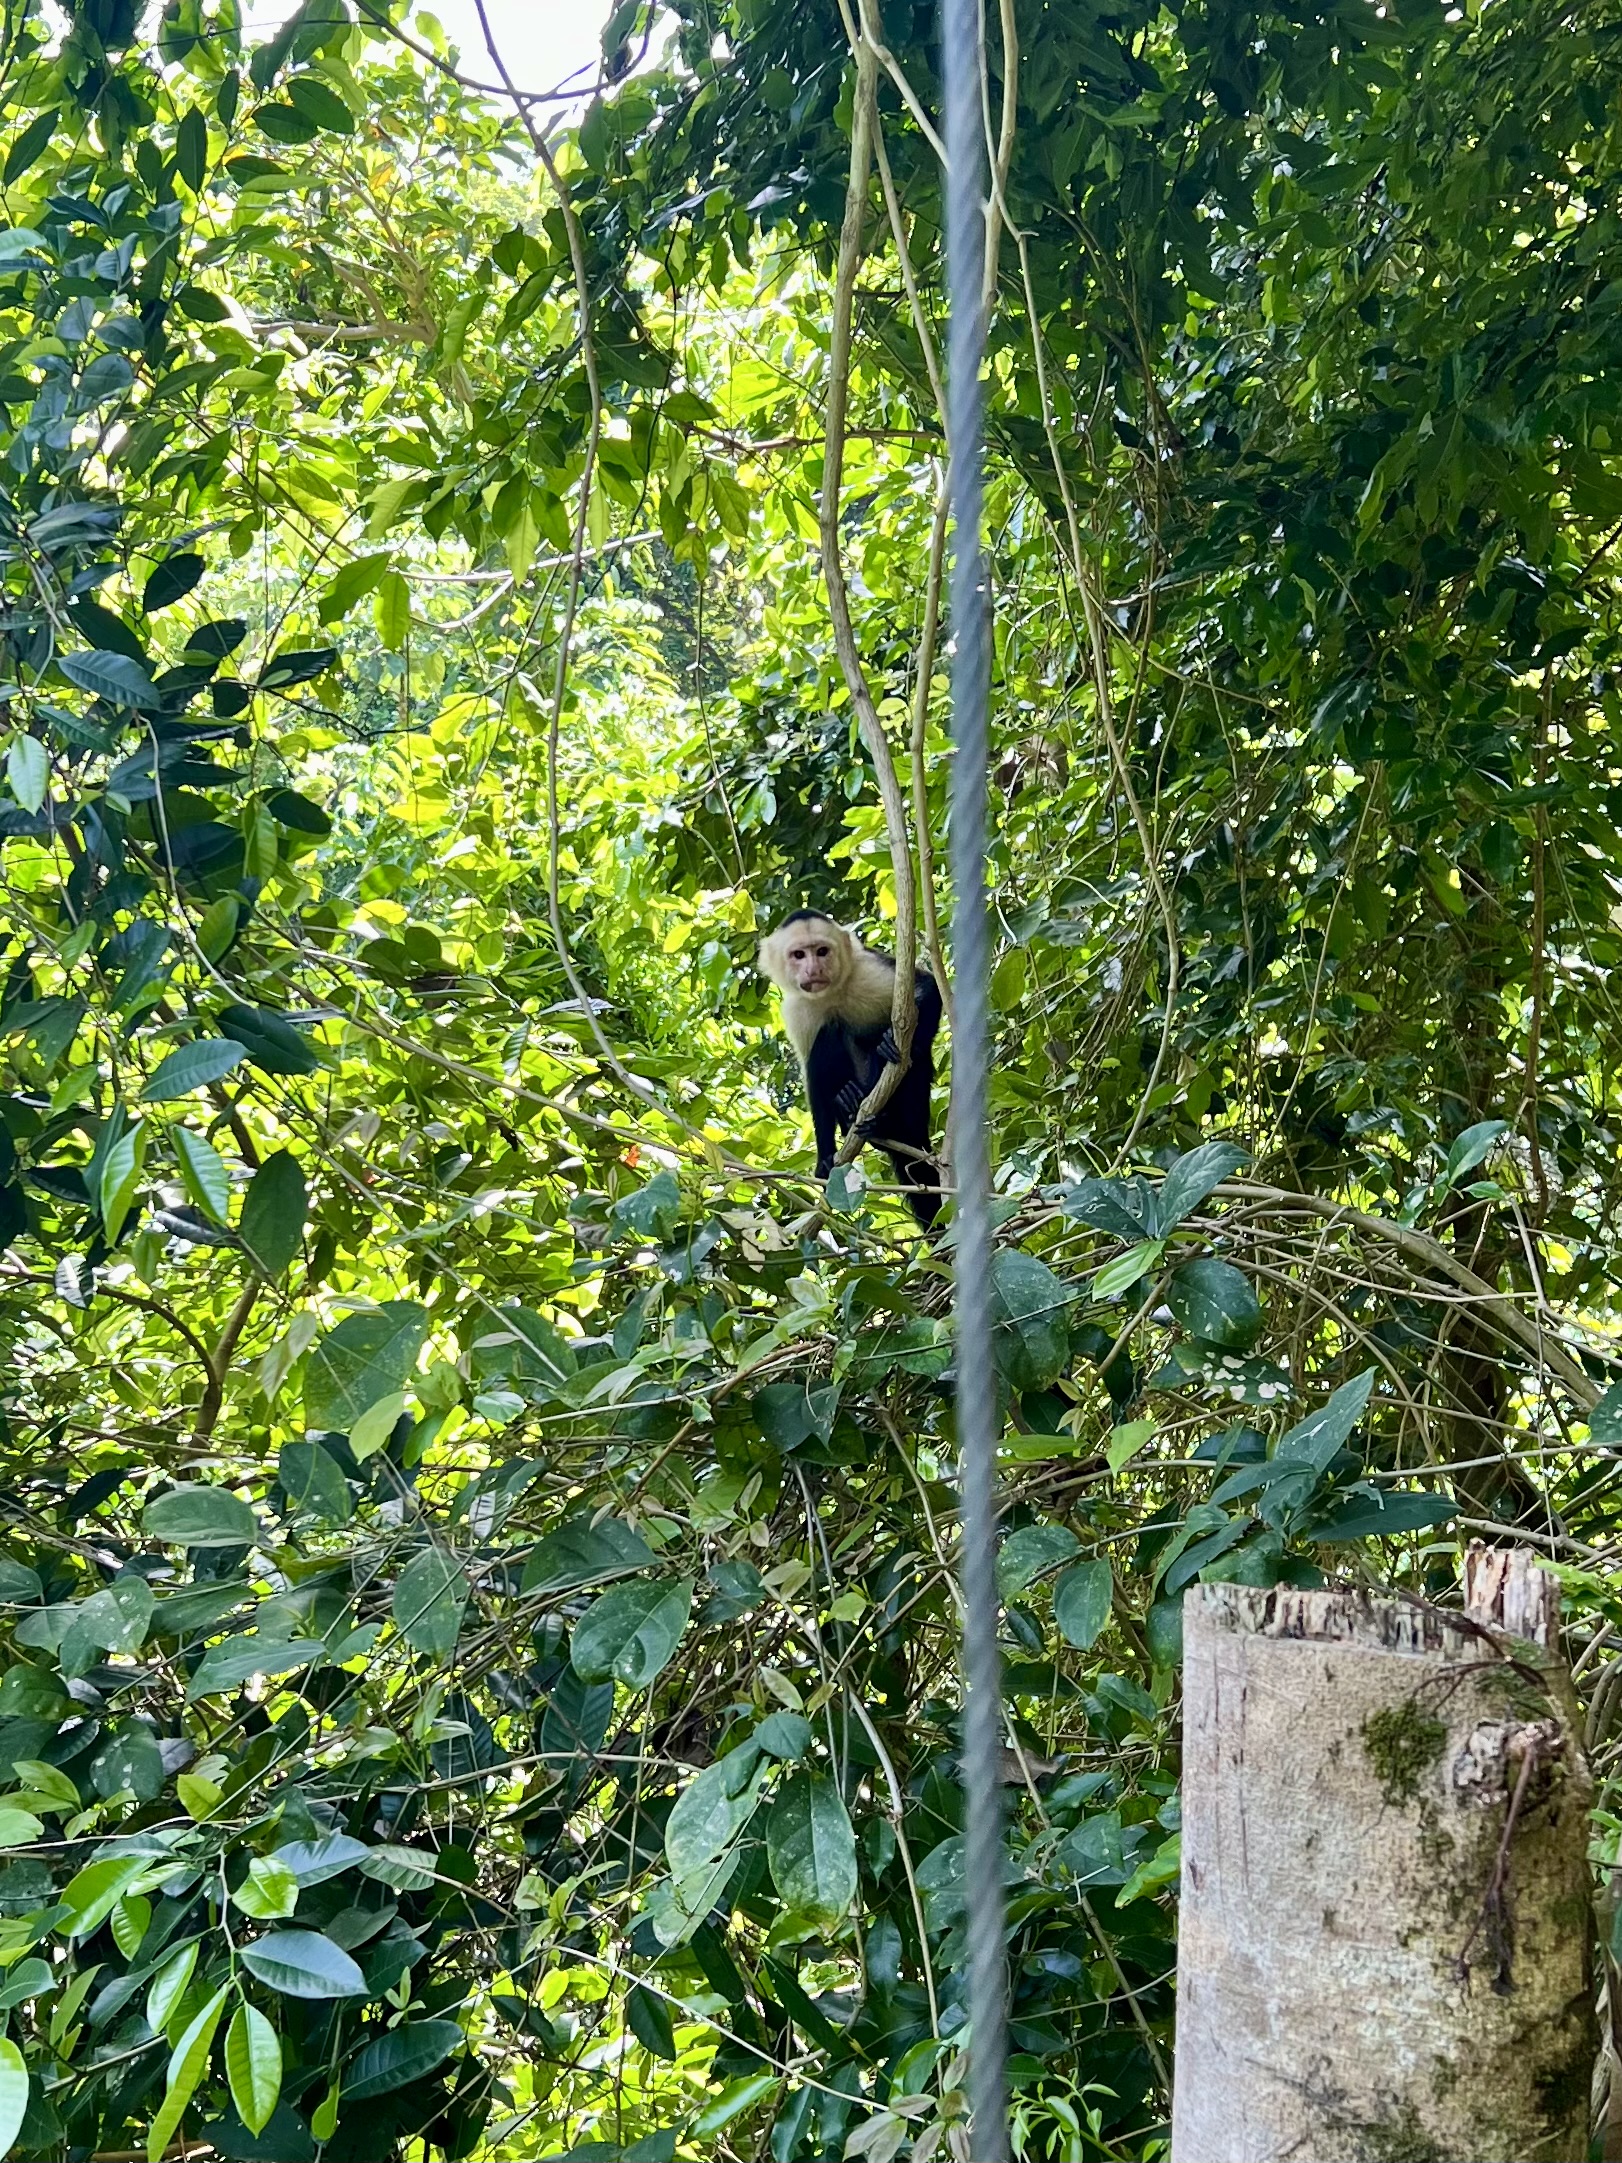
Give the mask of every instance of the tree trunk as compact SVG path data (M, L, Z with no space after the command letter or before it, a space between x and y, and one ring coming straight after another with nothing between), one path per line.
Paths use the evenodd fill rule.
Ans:
M1363 1595L1214 1585L1192 1588L1185 1603L1184 1820L1173 2163L1580 2163L1587 2153L1590 2083L1597 2047L1586 1843L1590 1780L1570 1718L1570 1679L1553 1666L1555 1585L1526 1555L1476 1550L1466 1573L1472 1620Z

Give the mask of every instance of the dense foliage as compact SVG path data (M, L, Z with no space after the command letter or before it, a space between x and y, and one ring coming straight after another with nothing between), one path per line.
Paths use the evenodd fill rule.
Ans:
M0 702L0 1356L0 2150L55 2160L208 2144L223 2157L962 2158L963 1931L949 1264L867 1166L815 1187L794 1075L752 968L762 923L806 901L907 939L945 972L940 201L932 8L627 0L604 29L605 88L571 132L478 87L430 18L317 0L255 48L228 0L74 0L67 28L25 0L0 53ZM1616 14L1605 6L1178 8L1002 1L986 54L997 197L992 359L999 1371L1004 1385L1008 1864L1016 2148L1035 2163L1161 2154L1172 2045L1180 1594L1195 1580L1392 1582L1449 1601L1466 1536L1531 1538L1561 1567L1601 1775L1616 1705L1617 1012L1622 360Z

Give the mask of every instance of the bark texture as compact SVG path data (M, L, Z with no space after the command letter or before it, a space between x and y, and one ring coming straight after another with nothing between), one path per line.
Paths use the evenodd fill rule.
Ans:
M1185 1605L1184 1823L1173 2163L1580 2163L1587 2152L1590 2081L1596 2053L1587 1827L1590 1781L1567 1711L1570 1682L1552 1667L1553 1584L1527 1557L1473 1555L1466 1590L1484 1627L1360 1595L1216 1585L1192 1588Z

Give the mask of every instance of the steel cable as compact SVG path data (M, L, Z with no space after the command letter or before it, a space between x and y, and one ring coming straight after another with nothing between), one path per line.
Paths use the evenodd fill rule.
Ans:
M950 317L948 347L949 496L954 530L951 577L953 743L950 850L953 897L952 950L955 981L952 1148L957 1196L955 1231L956 1433L960 1479L964 1702L961 1745L966 1814L964 1856L968 1946L969 2088L972 2163L1009 2163L1005 2083L1007 2009L1000 1773L1001 1730L996 1475L998 1408L992 1349L990 1185L988 1125L990 944L986 869L991 641L989 567L983 546L983 417L981 377L986 341L984 290L986 184L982 117L980 0L941 0L946 150L946 231Z

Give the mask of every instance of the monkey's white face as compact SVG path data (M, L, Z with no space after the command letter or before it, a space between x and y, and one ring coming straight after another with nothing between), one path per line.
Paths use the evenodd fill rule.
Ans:
M794 988L805 994L814 995L835 988L839 974L839 952L832 940L809 927L805 935L796 938L788 947L785 960Z

